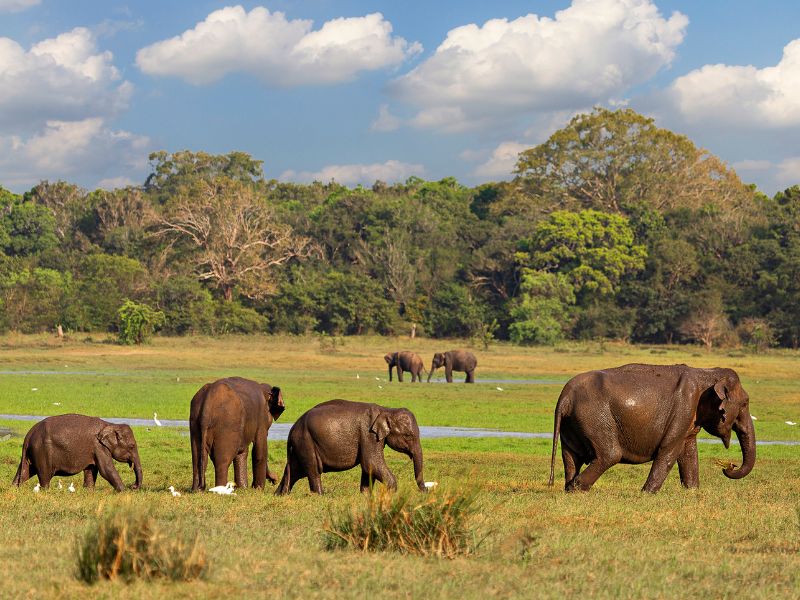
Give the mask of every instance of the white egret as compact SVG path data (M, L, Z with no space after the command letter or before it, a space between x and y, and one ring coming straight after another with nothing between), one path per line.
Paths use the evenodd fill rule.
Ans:
M31 391L38 391L38 388L31 388Z
M383 386L379 385L378 384L378 388L382 390L383 388Z
M61 481L59 479L58 484L58 489L61 490L63 489L63 486Z
M162 424L158 418L157 419L157 414L158 413L154 412L153 417L153 419L156 425L160 427Z
M360 379L360 375L358 373L356 376L357 379Z
M496 387L496 390L501 391L503 391L503 388L501 387Z
M436 481L426 481L424 484L427 489L429 490L434 488L438 486L438 482Z
M752 415L751 416L752 420L758 420L756 416Z
M228 482L223 486L216 486L209 489L208 491L212 493L223 495L235 495L233 491L235 484L232 482Z
M792 421L785 421L786 424L792 426L797 425L797 423Z
M55 406L59 406L62 404L59 402L53 402L53 405Z
M181 497L181 493L175 490L174 486L169 486L169 489L173 497Z
M33 489L34 493L39 493L41 487L39 483L37 483L34 487Z
M377 381L381 381L382 380L378 377L375 377L376 382Z
M73 482L71 482L68 488L68 490L70 493L74 493L76 490Z

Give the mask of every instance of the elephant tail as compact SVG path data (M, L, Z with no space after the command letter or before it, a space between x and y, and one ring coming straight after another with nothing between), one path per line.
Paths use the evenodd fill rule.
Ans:
M550 475L548 485L553 487L554 483L555 469L555 464L558 441L560 436L560 429L562 416L563 406L565 402L565 397L561 395L555 409L554 420L554 427L551 458Z
M12 485L19 486L29 478L29 463L27 459L28 444L29 444L28 436L26 436L23 445L21 459L14 478L12 481Z
M286 495L290 492L291 472L290 464L291 465L292 450L290 445L287 445L287 458L283 476L276 489L275 494L279 496Z

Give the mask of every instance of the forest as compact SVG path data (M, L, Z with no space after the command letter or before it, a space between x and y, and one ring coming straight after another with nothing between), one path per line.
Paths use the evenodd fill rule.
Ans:
M0 331L122 333L133 315L164 334L282 333L331 335L392 334L471 338L487 343L495 338L521 344L553 344L566 339L617 339L641 343L694 343L706 346L798 347L800 337L800 184L770 197L742 181L730 167L683 136L661 128L635 111L598 109L578 116L542 144L520 153L512 180L467 187L450 177L435 182L412 177L403 183L351 188L332 182L293 184L265 178L262 163L245 153L157 152L150 155L151 172L140 186L90 192L68 182L43 181L19 196L0 187Z

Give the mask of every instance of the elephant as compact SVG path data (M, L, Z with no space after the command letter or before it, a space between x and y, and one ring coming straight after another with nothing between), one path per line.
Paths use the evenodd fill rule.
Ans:
M465 383L474 383L474 371L477 365L477 359L473 353L465 350L453 350L443 353L435 353L432 360L432 365L427 380L429 383L435 370L442 366L445 367L446 380L449 384L453 382L452 374L453 370L466 372L466 378Z
M122 491L125 487L112 461L124 462L134 469L135 482L130 489L139 489L142 483L142 470L138 449L132 429L127 424L113 424L96 417L77 414L66 414L44 418L33 426L24 438L21 460L12 484L18 486L37 474L41 488L48 488L52 477L73 475L84 471L84 487L93 489L98 473L112 485L117 492Z
M380 481L393 491L397 488L396 478L386 464L384 456L385 445L410 457L413 462L416 484L421 491L427 491L423 477L423 459L419 429L413 413L404 408L387 408L374 404L335 399L317 405L306 412L295 422L289 433L287 445L287 462L275 495L287 495L298 480L307 476L311 493L324 494L320 475L325 472L345 471L360 465L362 471L360 485L362 492L369 489L374 479Z
M206 490L206 471L209 454L214 465L216 486L223 486L227 483L229 466L233 461L235 484L241 488L247 487L247 449L252 444L253 487L262 489L267 478L274 485L278 480L268 467L268 431L273 422L283 413L285 406L280 388L238 377L230 377L206 384L192 397L190 411L190 430L193 474L192 491Z
M398 382L403 382L403 371L410 372L412 377L412 382L421 382L421 375L424 371L424 365L420 356L414 352L406 351L401 351L385 354L384 359L388 365L389 373L389 381L392 382L392 369L396 366Z
M743 458L741 467L731 464L722 471L730 479L741 479L751 472L756 460L756 443L753 423L749 410L749 397L734 370L727 368L693 368L686 365L669 365L628 364L620 367L586 372L573 377L563 388L555 408L553 442L549 484L553 485L557 444L560 436L565 475L565 491L587 491L607 469L616 464L640 464L653 461L642 491L654 493L660 489L673 465L677 462L681 484L686 488L699 488L698 455L696 437L701 428L721 439L728 449L732 430L736 432Z

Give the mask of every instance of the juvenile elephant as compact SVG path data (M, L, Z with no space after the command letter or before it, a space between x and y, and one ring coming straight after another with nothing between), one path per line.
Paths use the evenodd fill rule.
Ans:
M749 474L755 464L756 446L753 422L749 412L749 397L743 388L736 372L725 368L699 369L682 365L662 366L639 364L630 364L621 367L582 373L572 378L563 388L556 407L549 484L553 485L555 456L559 435L561 440L566 490L588 490L607 469L618 463L630 464L653 463L642 491L654 493L660 489L673 465L677 462L682 485L687 488L699 488L698 459L696 437L701 428L722 439L725 447L729 447L731 430L736 432L743 455L742 465L738 469L732 464L722 471L728 478L739 479Z
M244 489L247 485L247 449L252 443L253 488L263 488L267 479L274 484L278 480L268 467L268 432L272 422L281 415L285 408L280 388L233 376L204 385L192 398L190 410L190 429L193 475L192 490L206 490L206 471L209 454L214 465L216 486L226 485L230 463L234 462L234 478L237 486Z
M466 378L465 383L474 383L474 371L477 365L477 359L473 353L465 350L453 350L443 353L435 353L432 360L432 365L427 380L429 383L435 370L444 365L446 380L449 384L453 382L452 371L462 371L466 373Z
M360 486L362 491L368 490L372 479L382 481L389 489L396 489L397 485L395 477L386 464L384 457L385 445L408 456L413 460L415 479L420 491L426 491L423 476L423 459L418 425L413 414L405 408L393 409L372 404L336 399L319 404L302 415L291 428L287 444L287 462L282 479L276 491L276 495L287 495L298 480L307 477L311 491L319 494L323 493L321 473L348 470L360 465L362 470Z
M25 436L20 463L12 483L18 487L32 476L37 474L41 487L48 488L52 477L73 475L84 471L84 487L93 488L98 473L112 485L116 491L122 491L125 486L112 461L125 462L135 470L135 481L131 489L138 489L142 482L142 472L138 449L132 430L127 424L113 424L95 417L76 414L66 414L46 418L34 425Z
M389 381L392 382L392 369L396 366L398 382L403 382L403 371L410 372L412 377L412 382L421 382L421 375L424 371L423 361L419 355L413 352L406 351L390 353L385 355L384 359L388 365L389 373Z

